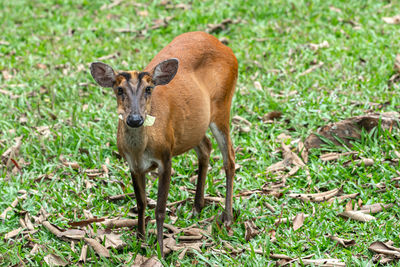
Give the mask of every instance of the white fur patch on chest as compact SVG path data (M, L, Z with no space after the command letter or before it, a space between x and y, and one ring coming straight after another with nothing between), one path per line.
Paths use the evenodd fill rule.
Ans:
M134 156L130 155L127 153L125 153L125 157L128 163L131 172L145 172L150 171L151 167L155 165L159 166L160 164L159 160L158 160L152 156L149 152L145 151L142 155Z

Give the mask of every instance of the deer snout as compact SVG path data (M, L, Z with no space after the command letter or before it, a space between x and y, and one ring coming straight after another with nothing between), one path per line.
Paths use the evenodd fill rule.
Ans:
M141 115L133 114L129 114L126 120L127 125L133 128L135 128L139 127L143 125L144 121L143 117Z

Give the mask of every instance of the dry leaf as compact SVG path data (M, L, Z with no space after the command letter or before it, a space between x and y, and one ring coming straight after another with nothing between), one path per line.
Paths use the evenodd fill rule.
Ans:
M57 236L60 236L62 232L63 231L61 231L49 222L47 221L43 221L42 225L46 227L50 232Z
M163 242L163 247L164 255L166 255L173 251L172 249L176 246L176 242L174 238L169 237L169 238L164 239Z
M395 15L397 16L389 17L383 17L382 19L385 23L392 24L399 24L400 22L400 15Z
M95 222L101 222L105 221L105 218L94 218L90 219L76 222L70 222L67 224L73 227L79 227L77 226L81 227L91 224Z
M18 228L13 230L7 233L4 237L5 240L10 239L18 235L23 229L24 228L20 227Z
M59 256L54 254L49 254L44 257L44 261L50 266L65 266L69 264Z
M337 188L332 190L320 193L312 194L290 194L287 196L300 199L304 201L318 202L322 202L328 200L333 197L337 195L340 192L341 188Z
M281 111L272 111L268 113L263 116L263 121L269 120L268 121L276 120L281 118L283 114Z
M334 236L330 235L329 238L334 241L336 241L341 245L346 248L350 246L353 246L357 243L353 240L348 240L344 239Z
M310 43L309 46L311 50L316 51L321 48L329 48L329 44L325 39L322 43L316 44Z
M341 213L338 215L345 218L349 218L357 221L366 222L373 220L377 219L376 218L368 214L365 214L359 211L345 211Z
M108 248L112 247L113 248L118 250L121 249L127 245L121 238L122 234L117 234L110 231L112 230L106 230L98 229L97 232L97 238L101 243L105 238L105 247Z
M251 122L250 122L244 118L240 116L236 115L232 118L232 124L236 126L240 132L247 133L251 131L251 126L252 126Z
M363 128L368 132L379 125L384 129L389 130L398 125L400 114L397 112L388 112L386 113L377 113L354 117L341 121L335 123L331 123L318 129L317 134L322 136L332 141L335 145L342 146L342 144L337 141L337 137L341 139L346 145L351 145L349 141L358 140L361 138L361 132ZM310 134L305 141L305 145L307 149L320 147L320 146L326 143L315 134Z
M0 216L0 219L5 220L7 216L7 213L11 211L12 211L12 209L16 207L18 203L18 202L19 201L17 197L11 204L11 205L4 210Z
M19 136L14 139L15 144L11 147L9 148L2 154L1 159L5 166L8 167L10 166L12 162L10 161L14 158L18 156L21 144L22 144L22 140L23 136Z
M38 63L36 64L37 68L45 70L46 68L47 70L47 66L46 65L41 63Z
M245 230L245 239L247 242L254 237L259 234L259 231L253 221L246 221L244 222Z
M323 62L319 62L319 63L312 66L308 69L298 75L298 77L300 77L308 74L323 66L324 64Z
M122 3L124 1L120 0L114 0L113 2L109 4L105 4L100 7L100 10L108 10Z
M107 230L108 229L118 228L127 227L131 228L138 225L138 220L136 219L113 219L111 220L106 220L102 223L101 223L102 225L103 223Z
M321 266L328 267L337 267L346 266L346 264L340 260L338 259L302 259L302 264L309 265Z
M388 244L388 242L386 243L384 243L380 241L375 241L370 245L368 249L373 252L380 254L382 254L399 259L400 257L400 248L393 247L393 246Z
M352 199L353 199L359 195L359 193L352 193L354 194L349 194L336 197L332 198L328 200L328 203L333 203L336 199L337 203L340 203L349 198Z
M400 54L397 54L395 59L394 68L399 74L400 72Z
M82 248L79 260L79 262L82 262L86 263L87 253L87 251L88 245L83 245Z
M30 250L30 255L36 255L39 251L39 250L41 247L41 245L40 245L36 243L35 243L31 251Z
M154 256L148 259L139 266L141 267L163 267L162 263L157 259L158 258Z
M345 211L352 211L353 209L352 201L350 198L350 201L346 204L345 209Z
M322 161L329 161L336 160L343 156L351 155L355 155L359 153L355 151L349 151L351 152L338 153L332 152L334 153L327 153L319 156Z
M386 204L386 205L382 203L374 203L376 204L369 205L365 205L360 208L360 212L366 213L369 214L373 213L377 213L390 208L394 206L394 204Z
M4 81L5 79L6 81L11 79L12 77L12 75L8 72L10 71L8 71L4 69L4 70L1 71Z
M262 87L261 83L259 81L255 81L254 83L254 87L258 90L262 91L263 88Z
M217 24L209 24L208 23L207 28L205 31L208 33L213 33L224 30L227 28L229 24L236 24L240 22L240 20L224 19L221 23Z
M304 213L300 213L296 215L293 221L293 230L295 231L303 226L304 221L305 217L305 214Z
M110 254L108 250L96 240L91 238L84 238L85 242L93 248L98 255L105 257L110 257Z
M73 169L80 169L80 167L78 163L76 162L70 162L66 161L62 155L60 155L60 160L64 166L69 167L71 167Z
M114 53L109 55L103 56L98 58L99 61L103 61L117 58L120 54L117 52L118 53Z
M167 17L153 20L153 26L151 26L151 29L154 30L159 28L163 28L167 27L169 23L173 18L172 16L169 16Z
M80 240L80 239L84 238L85 234L85 231L77 229L68 229L64 231L57 235L57 237L66 237L72 239Z

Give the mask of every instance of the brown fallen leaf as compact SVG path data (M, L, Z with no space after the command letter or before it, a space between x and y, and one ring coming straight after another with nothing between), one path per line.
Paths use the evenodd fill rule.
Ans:
M17 197L10 205L10 206L5 209L0 216L1 221L2 220L5 220L7 216L7 213L13 210L13 208L14 208L18 205L19 199L22 197ZM24 197L26 198L26 194Z
M297 149L298 153L300 153L302 159L305 164L308 162L308 151L305 147L304 143L301 141L299 141Z
M227 29L228 25L232 24L236 24L241 22L241 20L224 19L221 23L215 24L209 24L208 23L207 28L205 31L208 33L213 33Z
M365 205L360 208L360 212L362 212L368 214L378 213L382 211L390 208L394 206L394 204L386 204L386 205L382 203L374 203L376 204L369 205Z
M69 162L66 160L64 158L61 154L60 156L60 160L64 166L69 167L71 167L73 169L80 169L80 167L78 163L76 162Z
M76 222L68 222L68 226L69 225L73 227L81 227L94 223L98 222L102 222L105 221L105 218L94 218L90 219Z
M339 159L341 157L349 155L355 155L359 153L355 151L348 151L350 152L338 153L333 152L331 153L327 153L319 156L322 161L331 161Z
M24 228L20 227L18 228L13 230L7 233L4 237L5 240L10 239L18 235L23 229Z
M77 229L66 229L68 230L62 231L59 235L58 233L57 237L66 237L70 239L80 240L84 238L85 234L85 231Z
M164 239L163 242L163 250L165 255L166 255L173 251L173 249L176 245L176 242L174 238L169 237L169 238Z
M136 219L113 219L109 220L104 220L106 221L99 223L104 225L106 229L120 228L125 227L131 228L138 225L138 220Z
M82 248L79 260L79 262L82 262L86 263L87 255L87 253L88 245L83 245Z
M311 43L307 46L309 46L311 50L316 51L322 48L329 48L330 46L328 42L329 41L324 40L323 42L318 44Z
M158 260L156 256L154 256L148 259L139 266L141 267L163 267L163 264Z
M235 128L239 130L239 132L246 133L250 132L251 130L251 126L252 126L251 122L250 122L244 118L240 116L237 115L232 118L232 124L233 124Z
M382 254L395 258L400 259L400 249L388 244L388 242L386 243L379 241L375 241L370 245L368 249L373 252L375 253Z
M392 24L399 24L400 22L400 14L392 17L383 17L382 19L385 23Z
M42 248L42 245L40 245L36 243L35 243L29 254L32 255L36 255L39 251L40 248Z
M100 10L108 10L116 6L117 6L123 2L123 0L114 0L113 2L109 4L105 4L100 7Z
M117 53L115 53L103 56L98 58L99 61L103 61L117 58L120 54L118 51Z
M310 194L293 194L293 193L288 195L289 197L296 198L303 200L303 201L320 202L326 201L340 193L341 189L342 188L337 188L332 190L320 193Z
M91 238L86 238L85 236L84 240L87 244L91 246L97 254L103 257L107 257L106 258L110 257L110 252L102 245L96 240Z
M340 260L338 259L302 259L301 262L302 264L307 265L323 266L328 267L337 267L346 266L346 264Z
M156 19L153 20L153 26L151 26L151 29L154 30L161 28L164 28L168 26L170 20L171 21L174 17L172 16L168 16L168 17Z
M50 266L64 266L68 265L68 261L67 263L64 259L57 255L53 254L48 254L43 258L46 263Z
M105 247L108 248L113 248L118 250L121 249L127 245L121 238L122 234L118 234L114 233L110 230L97 229L97 238L99 242L103 242L104 239L105 241Z
M395 59L394 68L399 74L400 72L400 54L397 54Z
M11 91L0 89L0 93L8 96L12 99L16 99L20 97L19 95L16 95L11 92Z
M281 118L283 114L281 111L272 111L268 113L263 116L263 121L269 120L268 121L276 120Z
M8 168L12 163L12 159L13 159L18 156L20 148L20 147L22 144L22 140L23 136L19 136L14 139L15 144L9 148L2 154L1 159L4 165Z
M350 202L349 200L345 207L345 211L352 211L353 209L352 201L350 198Z
M359 195L359 193L352 193L354 194L350 194L339 196L337 196L332 198L327 201L329 203L334 203L332 202L337 201L337 203L340 203L347 199L353 199Z
M259 231L257 227L253 221L246 221L244 222L245 230L245 239L247 242L254 237L259 234L260 231Z
M286 223L289 221L293 222L295 218L298 215L287 218L279 218L275 220L274 224L277 225L281 224ZM304 214L304 219L308 217L310 217L310 215L308 214Z
M299 76L296 77L300 77L308 74L314 71L319 68L320 68L325 64L322 62L318 62L318 63L312 66L303 72L297 75Z
M305 218L305 214L304 213L300 213L296 215L293 220L293 230L295 231L303 226Z
M354 117L334 123L331 123L318 129L316 134L312 134L308 136L304 143L307 149L313 148L317 148L326 143L321 139L317 136L319 135L327 139L328 139L336 145L341 146L343 145L336 139L339 138L347 145L350 146L350 141L359 140L361 136L362 129L364 129L368 132L379 125L383 129L389 130L396 126L399 122L400 113L396 112L388 112L384 113L373 113L361 116Z
M348 240L338 237L330 235L329 238L334 241L335 241L339 244L346 248L350 246L353 246L357 243L353 240Z
M42 225L46 227L50 232L57 236L61 235L62 231L61 231L50 223L51 222L45 221L43 221Z
M338 215L345 218L349 218L358 221L363 222L367 222L373 220L377 219L376 218L368 214L364 214L363 212L357 211L345 211L341 213Z

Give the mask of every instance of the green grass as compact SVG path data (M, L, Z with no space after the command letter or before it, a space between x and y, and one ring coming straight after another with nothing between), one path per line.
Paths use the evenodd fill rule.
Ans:
M243 117L253 123L250 133L231 132L235 146L243 148L235 160L242 166L236 175L234 192L259 188L273 177L266 174L266 168L281 159L277 137L281 133L290 134L293 140L304 139L322 125L365 113L372 103L390 103L377 111L395 111L400 104L398 96L399 85L388 86L388 81L395 72L393 65L400 43L399 34L400 26L385 24L380 18L400 14L400 4L394 1L389 8L386 1L194 1L189 10L167 9L157 1L125 1L110 9L100 9L108 1L62 0L28 1L0 1L0 22L2 29L0 36L0 71L5 70L13 76L6 81L4 73L0 77L0 88L20 97L16 98L0 93L0 155L13 145L14 138L24 136L19 157L30 163L20 173L0 172L0 213L18 196L18 190L31 190L27 199L21 202L0 226L0 233L4 234L19 227L20 210L36 215L42 205L51 214L49 221L65 229L69 220L84 218L83 210L89 210L95 216L125 217L136 201L107 202L104 197L133 191L126 164L115 158L117 113L112 91L95 85L88 70L88 64L103 56L118 53L118 57L104 61L117 69L142 69L160 49L181 33L206 29L208 23L218 23L227 18L242 20L213 35L227 38L239 62L239 78L231 114ZM365 204L398 202L400 194L391 179L398 176L399 164L388 161L396 150L400 152L399 131L390 132L367 135L353 147L361 156L375 159L375 165L368 167L358 166L352 161L347 167L343 165L350 157L327 163L319 160L320 150L311 150L309 165L312 183L308 185L305 171L301 170L287 181L288 189L280 199L260 194L234 200L234 209L240 212L231 236L213 223L212 246L178 260L178 252L171 253L164 260L167 265L235 265L240 264L264 266L273 261L268 254L261 255L248 251L232 256L228 253L214 252L212 248L223 249L225 240L235 247L255 248L295 257L315 254L314 258L338 258L350 265L366 266L373 256L367 247L374 241L394 240L394 246L400 247L399 206L377 214L376 221L362 223L337 217L346 204L306 203L285 196L289 192L314 192L328 190L342 186L344 193L360 193L359 198ZM83 242L78 242L73 253L69 243L60 240L43 227L38 227L38 232L28 237L0 241L0 263L7 265L19 264L22 258L28 265L41 265L45 255L53 251L77 265ZM112 251L109 259L98 258L91 249L89 265L123 265L137 253L147 256L156 255L155 235L147 234L149 248L141 249L133 230L125 231L124 240L129 244L121 251ZM173 159L174 175L168 202L184 199L193 195L179 188L196 189L188 179L195 174L197 162L193 151ZM86 174L61 166L59 155L79 163L82 169L100 168L109 157L110 180L122 181L125 186L102 179L90 179L96 187L85 189ZM225 181L219 151L213 139L212 168L208 175L206 192L212 196L225 195ZM220 205L208 205L198 217L191 217L192 202L187 202L177 210L176 226L185 227L221 212ZM290 223L273 226L280 213L283 217L290 217L300 212L311 214L314 207L315 212L298 231L293 231ZM247 242L244 237L244 222L260 215L270 215L253 222L264 232ZM328 234L356 240L355 247L342 248L328 238ZM272 124L264 124L260 118L274 109L283 112L283 118ZM154 19L173 16L167 27L151 30ZM150 178L146 190L150 198L156 199L157 180ZM308 47L308 43L321 43L328 40L329 47L313 51ZM33 242L47 247L34 256L29 254ZM308 74L299 75L320 60L325 65ZM50 126L50 135L43 136L35 129L40 126ZM121 28L137 29L143 34L115 32ZM276 242L270 244L268 231L276 229ZM387 192L377 193L377 183L386 183ZM53 180L36 180L41 174L53 174ZM265 208L265 202L276 208L275 215ZM154 219L154 210L147 209L146 215ZM255 81L261 82L263 90L256 90ZM139 11L149 11L147 16L139 15ZM330 6L341 9L341 13L331 10ZM358 23L358 28L347 21Z

